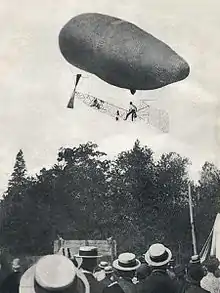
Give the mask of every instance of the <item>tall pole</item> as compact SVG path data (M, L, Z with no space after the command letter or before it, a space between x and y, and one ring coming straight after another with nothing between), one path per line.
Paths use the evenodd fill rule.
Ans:
M195 234L195 227L193 215L192 199L191 194L191 185L189 182L188 190L189 198L189 202L190 218L191 229L192 237L193 251L194 255L197 255L196 237Z

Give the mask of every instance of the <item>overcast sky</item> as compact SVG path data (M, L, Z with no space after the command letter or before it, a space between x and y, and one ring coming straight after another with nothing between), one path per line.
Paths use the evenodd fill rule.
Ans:
M220 44L219 40L220 30L219 6L217 0L186 0L182 1L170 0L156 0L152 1L142 0L122 0L113 2L104 0L55 0L39 1L29 0L11 1L1 0L0 19L0 126L1 130L0 143L0 192L6 188L8 178L12 171L16 154L22 147L29 172L33 174L39 171L43 167L55 163L57 151L61 146L75 146L89 140L98 143L101 149L107 152L112 157L120 151L131 147L138 137L142 143L152 147L157 156L166 151L175 151L190 158L193 164L191 170L192 177L197 178L197 171L206 159L219 164L217 156L219 152L217 118L219 113L218 98L220 91L219 71L220 65ZM154 98L153 106L165 109L169 112L171 123L170 134L162 134L141 123L117 123L111 118L85 107L80 101L76 101L75 109L69 111L66 107L74 82L74 75L80 71L70 66L64 59L60 53L58 45L58 34L63 25L71 18L76 15L85 12L99 12L122 18L134 23L168 44L190 64L191 68L190 76L184 81L153 92L140 92L132 98L137 104L140 98ZM91 93L96 96L121 106L127 107L131 97L128 91L110 86L92 75L82 73L87 77L80 82L78 90Z

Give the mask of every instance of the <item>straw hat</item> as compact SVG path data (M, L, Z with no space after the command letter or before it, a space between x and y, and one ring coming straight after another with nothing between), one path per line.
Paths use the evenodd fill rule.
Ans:
M19 293L42 293L62 291L63 293L71 291L77 293L89 293L90 289L89 284L84 274L78 270L76 268L70 260L64 256L60 255L48 255L43 257L33 266L25 272L21 279L19 289Z
M192 257L191 255L190 263L193 264L200 264L201 262L200 263L200 259L199 255L193 255Z
M169 263L172 257L172 254L170 250L162 244L158 243L151 245L148 251L146 252L145 257L146 262L151 266L156 267L160 267L165 265Z
M108 266L108 262L104 261L101 261L98 266L99 266L99 268L103 269Z
M123 253L119 255L118 259L113 262L113 267L118 270L123 271L133 271L137 269L141 264L139 260L137 259L136 258L135 254L126 252L128 253Z
M104 269L106 276L108 274L112 274L114 272L112 266L106 266Z
M80 247L79 252L79 253L75 255L75 257L80 258L99 258L103 256L101 255L99 255L98 252L98 248L93 246L82 246L84 247Z

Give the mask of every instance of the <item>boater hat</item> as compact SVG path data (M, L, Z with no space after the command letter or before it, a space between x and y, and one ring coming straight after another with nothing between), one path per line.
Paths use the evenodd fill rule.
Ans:
M37 263L25 272L21 279L19 289L19 293L51 293L58 292L67 293L71 292L78 293L90 293L90 287L87 279L83 273L79 271L69 259L64 256L60 255L48 255L41 258Z
M104 261L101 261L98 266L99 266L99 268L103 269L108 266L108 262Z
M191 255L190 263L193 264L200 264L201 262L200 263L200 259L199 255L193 255L192 257Z
M148 251L146 252L145 257L146 262L151 266L156 267L160 267L165 265L169 263L172 257L172 254L170 250L162 244L158 243L151 245Z
M79 252L75 257L82 258L99 258L103 256L101 255L99 255L98 252L98 248L93 246L82 246L84 247L80 247Z
M107 275L108 274L112 274L114 272L112 266L108 266L104 268L105 274Z
M119 255L118 259L113 262L113 267L118 270L123 271L133 271L137 269L141 264L139 260L137 259L136 258L135 254L131 253L123 253Z

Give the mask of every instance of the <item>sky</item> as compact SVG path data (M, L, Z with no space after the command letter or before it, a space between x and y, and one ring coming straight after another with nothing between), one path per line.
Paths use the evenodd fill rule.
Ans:
M157 159L163 152L175 151L191 160L190 174L194 180L198 179L200 168L207 159L220 167L220 129L220 114L219 94L220 90L219 74L220 62L220 23L217 0L204 1L186 0L182 1L170 0L156 0L152 1L140 0L123 0L114 2L103 0L83 1L57 0L38 1L30 0L10 1L1 0L0 21L0 143L0 193L4 191L15 161L15 157L19 149L23 150L29 174L35 174L43 167L48 167L56 162L57 152L60 147L73 147L88 141L93 141L112 158L119 152L131 148L136 139L152 148ZM132 22L166 43L187 61L191 68L191 73L186 80L155 91L142 91L133 96L126 90L110 86L93 75L80 71L66 62L59 51L58 40L59 31L69 19L84 12L97 12L111 15ZM80 81L78 90L84 93L88 93L120 106L127 107L131 99L138 104L140 99L154 99L151 106L167 110L170 118L170 134L163 134L143 123L116 122L111 118L88 108L77 99L74 110L67 109L66 106L72 91L76 73L82 73L85 78Z

